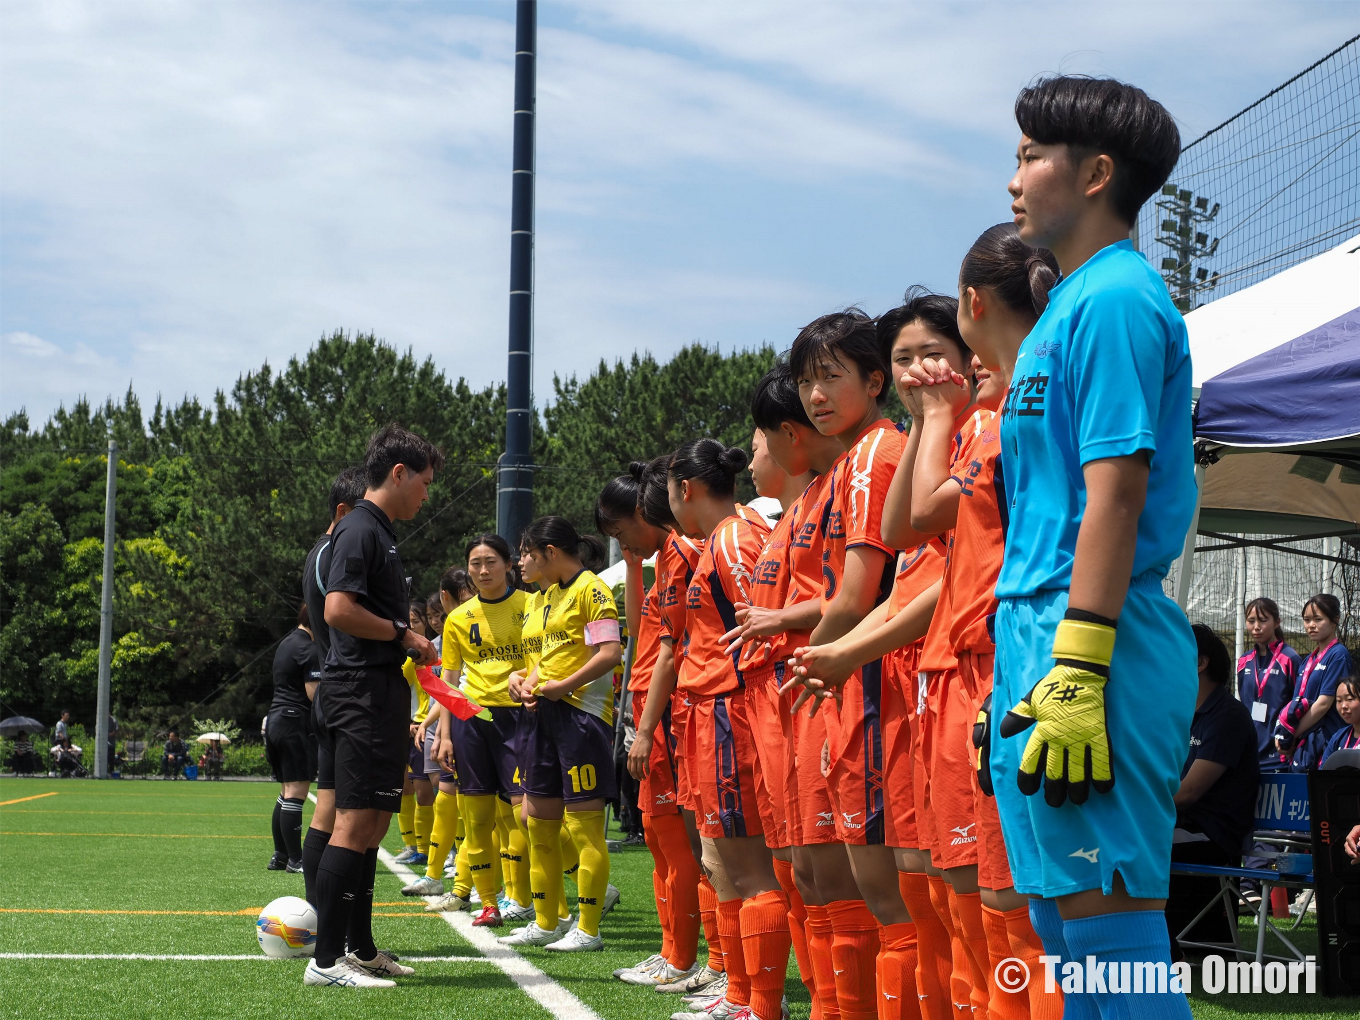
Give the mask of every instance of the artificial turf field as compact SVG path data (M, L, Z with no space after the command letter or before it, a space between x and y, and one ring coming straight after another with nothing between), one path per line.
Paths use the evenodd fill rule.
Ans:
M423 912L423 901L399 895L404 880L380 865L375 893L376 942L413 961L418 973L390 990L357 991L303 987L302 962L266 960L258 951L253 920L263 905L279 895L303 895L302 876L264 870L272 850L268 821L278 786L265 783L0 779L0 1016L82 1018L279 1018L440 1017L515 1020L553 1016L578 1020L663 1020L681 1006L679 998L621 984L610 973L655 952L660 938L652 900L649 854L642 848L611 855L612 877L624 900L604 922L604 953L563 955L523 949L504 966L536 991L538 1002L438 915ZM1319 995L1210 997L1197 992L1191 1004L1196 1017L1360 1017L1359 999L1325 999ZM240 956L213 960L22 958L26 954ZM793 1020L807 1020L809 1000L791 965L787 987ZM1311 948L1313 932L1302 931L1298 942ZM391 834L386 847L396 853L401 843Z

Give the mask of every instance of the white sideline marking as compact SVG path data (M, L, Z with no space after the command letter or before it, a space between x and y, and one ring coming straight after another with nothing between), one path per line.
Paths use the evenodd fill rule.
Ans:
M490 930L472 926L470 913L448 911L439 915L459 934L480 951L493 964L505 974L527 995L560 1020L599 1020L598 1015L573 994L512 949L499 944ZM412 880L418 877L413 871L396 861L385 849L379 847L379 860L394 874ZM428 902L435 897L422 897Z
M453 929L482 953L485 958L505 974L527 995L560 1020L600 1020L597 1014L578 998L512 949L500 945L490 930L471 926L471 915L465 912L441 912L439 916ZM419 877L408 868L396 862L394 857L383 848L379 848L379 859L392 873L409 880ZM307 798L316 804L315 793L309 792ZM428 903L435 897L421 897Z
M74 960L159 961L234 961L295 962L297 958L287 959L266 957L262 954L229 955L223 954L78 954L52 953L18 953L2 952L0 959L15 960ZM481 962L481 957L459 956L418 956L405 958L417 962Z

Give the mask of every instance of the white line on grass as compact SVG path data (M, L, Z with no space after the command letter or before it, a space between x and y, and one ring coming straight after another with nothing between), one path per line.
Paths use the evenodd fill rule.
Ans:
M513 950L499 944L494 934L484 928L472 927L470 915L463 912L442 912L439 916L467 941L480 951L486 959L504 973L526 994L559 1020L600 1020L597 1014L578 998ZM410 881L419 877L408 868L396 862L394 857L383 848L379 848L379 860L393 873ZM308 799L316 803L315 794L309 792ZM422 897L428 902L435 897Z
M499 944L494 934L484 928L473 927L469 913L448 911L439 914L455 931L480 951L493 964L504 973L527 995L560 1020L599 1020L598 1015L571 992L560 985L515 951ZM394 857L384 849L379 848L379 859L391 872L409 880L415 880L418 876L408 868L396 862ZM435 897L424 897L428 901Z
M74 960L159 961L239 961L294 962L288 960L267 957L261 954L228 955L222 954L84 954L46 953L20 953L2 952L0 960ZM482 958L469 956L416 956L402 958L417 962L482 962Z

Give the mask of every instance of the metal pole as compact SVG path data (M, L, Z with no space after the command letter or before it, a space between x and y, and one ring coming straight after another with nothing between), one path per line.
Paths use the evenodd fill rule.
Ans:
M536 0L518 0L516 7L516 33L509 330L507 390L506 446L498 467L497 530L514 548L533 513L533 475L531 451L532 408L531 385L533 330L533 273L536 55Z
M110 431L107 450L108 466L106 489L103 572L101 598L96 727L94 773L97 779L108 778L108 751L111 686L111 655L113 612L115 516L118 446Z
M1239 662L1245 651L1245 611L1248 576L1248 550L1244 545L1240 550L1234 589L1236 597L1235 630L1235 649L1234 660Z
M1183 611L1187 610L1194 565L1194 555L1201 504L1205 483L1206 467L1202 464L1196 464L1195 475L1197 494L1193 516L1185 540L1182 553L1178 561L1179 566L1177 575L1175 600Z

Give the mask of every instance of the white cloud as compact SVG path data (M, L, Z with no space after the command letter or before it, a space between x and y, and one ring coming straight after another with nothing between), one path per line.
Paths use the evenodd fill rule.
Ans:
M513 30L509 5L91 2L8 3L0 50L0 224L0 412L26 405L35 420L78 395L122 394L130 377L144 400L210 394L267 359L278 366L330 329L371 330L481 384L504 377ZM957 246L1000 213L1015 86L1040 70L1102 70L1142 81L1190 125L1216 121L1340 41L1343 6L1210 5L752 4L591 3L541 7L537 388L545 396L552 371L588 370L599 358L646 346L663 356L689 340L781 344L817 311L856 300L883 301L915 277L947 281Z

